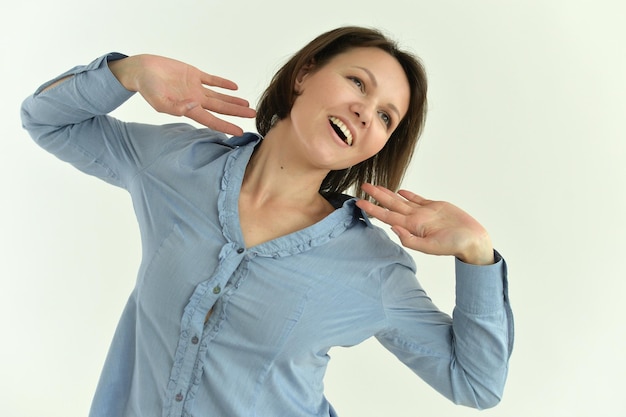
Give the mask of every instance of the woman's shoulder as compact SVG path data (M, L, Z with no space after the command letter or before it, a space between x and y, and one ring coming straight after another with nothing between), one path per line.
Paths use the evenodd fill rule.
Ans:
M392 265L407 267L412 270L415 270L415 263L412 256L408 253L406 249L392 239L388 232L378 225L374 223L363 212L357 226L349 229L345 237L351 242L347 247L346 253L353 257L360 262L369 265L368 268L377 269L386 268ZM355 206L356 210L361 210Z
M173 123L161 125L153 125L137 123L127 123L128 129L132 130L135 136L144 138L149 141L158 142L162 153L184 154L188 157L203 157L216 154L220 155L240 147L253 146L260 140L258 135L249 132L237 137L230 137L223 133L209 128L201 128L185 123Z

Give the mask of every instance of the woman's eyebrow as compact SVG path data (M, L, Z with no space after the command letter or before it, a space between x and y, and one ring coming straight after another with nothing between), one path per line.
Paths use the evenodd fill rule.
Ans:
M372 72L367 68L361 66L357 66L355 67L363 71L368 75L371 80L372 84L376 87L378 87L377 79L376 78Z

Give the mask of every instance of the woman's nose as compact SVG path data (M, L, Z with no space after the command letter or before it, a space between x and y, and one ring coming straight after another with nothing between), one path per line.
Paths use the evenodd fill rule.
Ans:
M360 105L355 105L353 109L353 111L357 119L358 123L362 124L362 126L367 127L369 126L371 119L371 113L367 108L366 106Z

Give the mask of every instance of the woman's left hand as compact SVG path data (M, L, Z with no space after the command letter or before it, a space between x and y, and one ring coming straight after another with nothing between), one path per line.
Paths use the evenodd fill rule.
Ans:
M447 202L427 200L418 195L406 190L401 190L395 193L381 186L376 186L369 184L364 184L362 189L382 205L378 206L366 200L359 200L356 204L368 214L391 226L393 231L399 236L401 242L404 246L424 253L436 255L452 255L469 264L485 265L494 263L494 253L490 237L484 227L468 214L459 208Z

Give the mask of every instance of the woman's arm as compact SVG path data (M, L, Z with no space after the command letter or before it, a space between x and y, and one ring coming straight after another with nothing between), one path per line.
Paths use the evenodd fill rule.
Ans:
M474 218L451 203L427 200L409 191L393 192L385 188L366 184L362 188L382 205L377 206L363 199L357 203L367 213L390 225L405 247L435 255L450 255L456 257L456 305L451 318L437 309L409 271L393 269L384 280L383 299L388 325L377 337L382 344L436 389L454 402L478 408L492 407L500 401L507 375L509 358L513 347L513 317L508 297L506 263L494 250L488 233Z
M375 335L382 345L436 390L455 403L481 409L493 407L501 400L508 371L508 366L513 344L514 333L512 312L508 301L506 267L503 259L496 253L494 264L486 266L468 265L456 259L456 304L452 317L439 310L419 284L412 270L394 265L382 272L382 302L387 324Z
M109 68L112 73L125 88L132 92L139 92L156 111L177 116L185 116L215 130L229 134L240 135L244 132L241 128L214 116L211 112L241 117L252 118L257 113L249 107L249 102L241 98L219 93L204 86L210 86L233 90L238 88L235 83L227 79L205 73L192 66L179 61L159 56L146 54L127 57L109 62ZM44 92L57 86L73 76L68 75L52 83L40 92Z
M124 123L107 115L139 91L158 110L175 114L177 101L183 102L188 115L231 131L238 128L211 115L207 109L217 109L231 114L252 116L255 110L247 108L245 101L209 91L200 84L200 72L188 65L161 57L127 57L121 54L112 53L101 57L87 65L75 67L43 85L23 102L21 112L23 126L40 146L83 171L119 186L125 187L135 174L161 154L173 139L182 139L198 134L193 126L180 124L176 125L152 126L133 123ZM204 81L233 86L229 81L210 78ZM204 137L214 136L218 139L226 139L223 134L204 132ZM206 100L193 106L199 92ZM196 80L198 85L192 89L190 80Z

